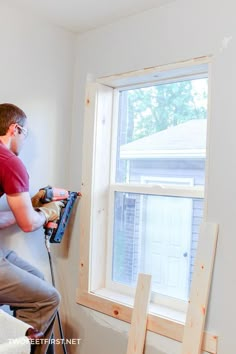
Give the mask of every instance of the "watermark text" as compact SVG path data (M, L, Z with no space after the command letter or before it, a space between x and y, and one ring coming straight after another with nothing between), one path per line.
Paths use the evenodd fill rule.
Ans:
M82 339L77 338L67 339L62 339L58 338L54 339L55 338L45 339L47 338L41 339L29 339L26 337L22 337L24 338L8 339L8 341L9 343L14 344L24 344L29 342L29 340L32 345L55 344L54 345L64 344L71 345L79 345L81 340Z

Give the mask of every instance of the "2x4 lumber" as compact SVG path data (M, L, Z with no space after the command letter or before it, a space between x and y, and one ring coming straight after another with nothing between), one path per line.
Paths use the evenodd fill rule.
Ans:
M137 286L135 296L134 306L132 314L131 325L129 333L128 343L127 354L143 354L144 345L145 341L146 334L147 318L149 301L150 299L151 275L145 274L139 274Z
M194 271L193 276L190 293L190 296L183 338L182 349L182 354L200 354L201 352L204 329L210 288L216 248L218 231L218 225L213 223L203 223L200 229L199 238Z

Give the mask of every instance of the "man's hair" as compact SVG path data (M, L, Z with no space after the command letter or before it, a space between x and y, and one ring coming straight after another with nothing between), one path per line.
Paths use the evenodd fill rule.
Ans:
M0 136L6 135L7 131L11 124L15 124L16 123L23 127L27 118L26 114L18 107L12 104L8 103L2 103L4 104L0 104Z

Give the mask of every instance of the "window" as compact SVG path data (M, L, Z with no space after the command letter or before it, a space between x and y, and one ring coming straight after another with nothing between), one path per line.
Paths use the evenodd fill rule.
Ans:
M86 97L82 188L80 242L80 271L77 303L130 322L133 299L138 272L152 273L152 295L151 299L149 329L181 341L181 334L176 334L184 321L184 309L188 299L198 235L199 226L204 214L204 189L206 169L207 112L208 104L208 73L209 59L205 58L180 64L100 79L95 83L88 83ZM171 333L168 320L161 319L161 315L175 321L175 334ZM157 319L164 322L162 329L155 324Z
M116 163L115 170L115 177L110 186L112 197L110 209L114 208L114 213L108 216L112 224L110 243L108 250L108 257L111 261L107 268L107 286L122 291L122 284L126 286L126 291L131 292L130 286L135 286L139 272L152 273L152 280L153 300L159 297L154 294L164 295L187 301L188 297L197 239L198 229L202 217L203 205L203 190L199 194L199 198L193 198L192 192L204 186L205 174L207 105L207 71L201 77L185 79L181 81L153 84L132 88L119 89L119 99L118 123L114 138L116 147L115 153L112 157ZM155 186L164 186L165 190L164 196L159 189L155 191ZM187 191L184 186L189 186Z

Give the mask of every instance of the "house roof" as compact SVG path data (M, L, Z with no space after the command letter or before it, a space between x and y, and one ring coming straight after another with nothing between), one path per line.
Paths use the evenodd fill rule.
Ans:
M129 143L121 146L120 153L120 159L132 159L155 158L204 158L206 149L206 119L194 119L178 125L170 127L167 129Z

